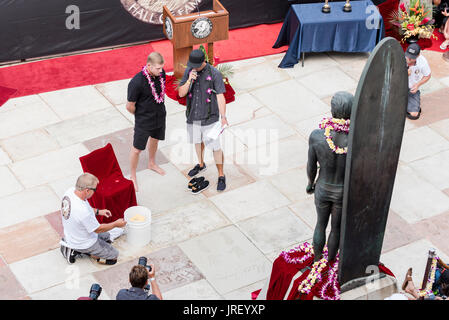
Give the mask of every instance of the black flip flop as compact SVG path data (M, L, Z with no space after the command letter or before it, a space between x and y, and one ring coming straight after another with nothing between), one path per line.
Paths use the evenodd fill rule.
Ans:
M194 194L198 194L200 193L209 187L210 184L208 180L205 180L201 182L194 186L192 186L192 193Z
M197 177L192 179L191 179L188 184L188 188L190 189L200 183L204 181L206 179L203 177Z

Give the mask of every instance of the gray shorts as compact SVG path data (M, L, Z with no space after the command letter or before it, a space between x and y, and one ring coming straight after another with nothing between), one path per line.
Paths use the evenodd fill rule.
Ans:
M410 90L408 94L408 99L407 112L411 113L412 112L419 112L420 110L420 92L419 90L414 94L410 93Z
M88 254L104 259L117 260L119 252L111 244L106 241L110 241L110 236L109 232L99 233L97 241L94 245L89 248L85 249L76 249L76 251L81 253Z
M205 146L215 151L221 150L220 136L214 140L207 137L208 132L216 125L216 121L210 125L202 126L198 124L191 124L187 123L188 140L192 144L199 144L204 142Z

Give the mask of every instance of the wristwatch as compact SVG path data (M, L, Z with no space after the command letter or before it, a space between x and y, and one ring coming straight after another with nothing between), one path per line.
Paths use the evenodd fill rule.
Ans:
M155 281L155 277L153 277L148 280L152 281Z
M98 215L99 213L99 209L97 207L95 215Z

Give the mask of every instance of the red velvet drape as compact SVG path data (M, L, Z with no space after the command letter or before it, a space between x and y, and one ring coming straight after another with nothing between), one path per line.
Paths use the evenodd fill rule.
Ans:
M100 180L94 195L88 200L92 207L100 209L107 209L111 211L112 216L108 218L98 215L97 220L101 223L108 223L124 217L124 211L129 207L138 205L137 204L133 181L124 178L111 144L109 142L105 147L95 150L88 154L79 158L84 172L88 172L94 175Z

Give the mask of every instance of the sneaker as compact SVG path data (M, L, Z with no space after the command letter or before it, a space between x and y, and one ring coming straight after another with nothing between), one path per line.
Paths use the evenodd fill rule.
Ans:
M222 191L226 189L226 181L225 176L220 176L218 179L217 187L217 191Z
M411 120L416 120L420 118L421 112L421 108L420 108L417 116L413 116L408 112L406 112L406 117Z
M77 257L79 253L73 249L63 246L62 244L60 249L62 254L67 261L71 264L75 263Z
M194 178L189 181L188 186L189 189L192 189L193 186L195 186L205 180L205 178L203 177L196 177L198 178Z
M200 167L200 166L198 163L194 168L189 171L188 175L191 177L193 177L197 175L198 173L206 170L206 164L203 165L203 167Z
M192 186L192 193L194 194L198 194L200 193L209 187L209 181L205 180L201 182L194 186Z

